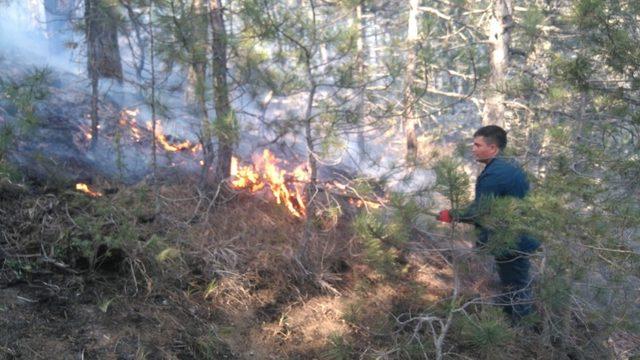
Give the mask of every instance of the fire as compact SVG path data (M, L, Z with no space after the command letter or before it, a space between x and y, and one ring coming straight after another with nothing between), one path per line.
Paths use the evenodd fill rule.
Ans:
M128 125L130 129L132 138L136 142L140 142L142 138L142 132L138 127L136 118L139 113L139 109L126 109L121 112L119 121L119 125L124 127Z
M77 190L85 193L93 197L98 197L102 196L102 193L90 190L87 184L81 183L77 183L75 187L76 189Z
M201 149L201 144L193 144L188 140L178 143L171 143L165 134L162 127L159 122L156 122L156 140L164 150L171 152L176 152L184 150L189 150L195 153ZM139 142L142 140L143 136L142 130L138 126L137 121L137 117L140 113L140 109L126 109L121 112L119 124L122 126L128 126L131 132L131 137L135 142ZM149 120L146 124L146 129L151 132L153 131L153 125Z
M171 152L175 152L183 150L196 148L198 146L194 146L187 140L177 144L170 144L163 132L162 126L159 124L161 123L156 123L156 139L161 146L167 151ZM153 131L152 125L149 121L147 124L147 128L149 131Z
M245 189L251 192L256 192L268 187L276 199L277 203L285 206L291 214L299 218L303 218L306 213L306 208L303 195L305 183L309 181L309 175L303 164L299 166L292 172L288 173L277 165L281 161L275 157L270 151L265 149L261 158L256 159L253 165L247 166L238 166L238 159L232 158L231 171L232 178L231 183L232 187L239 190Z

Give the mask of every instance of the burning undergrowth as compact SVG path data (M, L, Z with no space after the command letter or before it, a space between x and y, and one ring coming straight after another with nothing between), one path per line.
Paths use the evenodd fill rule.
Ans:
M289 172L280 168L278 163L282 161L278 159L266 148L261 157L254 157L254 161L253 165L243 166L239 166L237 158L232 158L231 180L231 184L233 188L241 190L247 190L252 193L259 192L267 187L275 199L277 204L284 206L294 217L303 218L306 214L306 208L304 196L305 187L309 181L310 175L304 164L296 166L293 171Z
M152 172L152 152L154 140L156 145L156 160L158 168L187 173L196 173L201 165L201 146L196 142L167 134L159 120L154 127L149 115L143 115L140 107L124 107L108 96L99 102L98 111L100 122L97 127L98 138L94 139L90 114L91 97L81 81L70 74L57 74L48 69L35 68L27 71L8 73L0 73L0 147L5 158L17 166L26 177L37 182L59 185L89 180L97 176L130 184L136 183Z
M358 336L358 328L368 322L377 322L375 309L396 309L397 294L409 291L405 285L389 286L391 272L379 272L377 263L369 258L368 251L385 252L390 245L378 243L371 250L358 238L347 221L312 221L313 233L302 254L302 242L306 223L267 197L239 191L222 203L193 193L196 184L185 177L177 183L125 186L99 180L87 186L51 193L5 181L2 188L2 269L0 276L2 287L16 293L5 308L32 320L33 326L47 329L44 336L77 326L78 331L64 331L74 338L75 349L59 341L60 352L71 356L84 350L85 356L97 357L141 351L202 359L207 352L234 358L300 357L305 358L322 356L333 349L332 342L341 337L350 343L359 337L371 346L373 338ZM26 353L28 348L44 352L25 336L29 328L19 327L9 317L3 317L4 336L11 340L10 350L17 354ZM407 265L401 247L396 247L390 260L398 271ZM352 314L354 305L367 307L367 313ZM374 294L375 301L357 300ZM137 338L133 329L146 329ZM112 326L112 319L117 319L119 326ZM328 202L324 209L337 204Z
M302 219L271 199L272 189L258 196L248 191L230 191L224 201L195 191L196 183L188 175L170 183L129 186L99 180L84 187L53 192L43 188L26 186L2 176L0 183L0 338L7 340L0 350L15 357L36 354L43 357L54 347L63 359L83 354L88 358L128 357L142 353L150 357L203 358L375 358L391 352L401 359L420 358L434 353L428 321L433 321L437 332L455 301L465 305L453 324L445 344L452 351L473 355L480 343L487 359L499 344L506 358L536 358L537 354L518 343L519 330L512 330L497 311L488 311L479 303L490 300L495 290L477 273L491 273L475 254L434 249L435 241L411 230L417 208L410 200L396 195L374 210L375 191L365 192L365 184L328 182L316 194L317 206ZM459 298L451 298L455 272L450 263L456 255L471 276L461 276ZM488 337L497 334L497 346L477 338L474 331L478 325L487 326ZM348 203L358 197L352 194L360 194L363 205L358 208ZM305 247L304 236L309 226L312 230ZM351 211L350 216L329 216Z
M88 114L89 99L82 88L76 92L32 79L30 95L43 86L50 96L30 98L29 104L1 99L0 126L13 132L2 154L26 177L36 181L27 186L18 180L25 177L0 175L0 284L4 301L0 311L0 336L7 340L0 350L12 356L46 357L52 347L64 358L80 357L95 358L142 356L188 358L348 358L394 353L400 358L432 352L417 336L406 316L426 311L439 315L446 313L439 302L451 292L451 269L446 259L412 254L427 237L412 230L417 209L411 201L397 197L388 198L370 182L327 176L313 186L312 199L307 198L309 177L304 165L285 163L266 150L250 164L237 160L224 199L214 192L199 191L192 170L198 168L199 145L164 133L160 126L154 129L137 109L121 109L106 100L99 109L104 118L97 143L90 135ZM150 151L154 139L158 145L160 164L167 172L150 185L141 180L149 173ZM11 96L20 96L26 87L9 84Z

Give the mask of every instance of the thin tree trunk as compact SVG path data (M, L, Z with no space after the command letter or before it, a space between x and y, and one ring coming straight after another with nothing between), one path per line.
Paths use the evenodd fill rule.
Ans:
M230 176L231 162L236 135L235 120L230 104L227 80L227 35L224 22L223 11L221 0L212 0L209 2L210 12L210 18L212 33L212 67L213 85L216 116L216 125L218 136L218 151L215 172L215 177L217 184Z
M206 93L205 89L206 71L206 64L193 64L192 69L196 83L195 85L196 89L196 105L197 111L201 119L201 127L200 140L202 147L203 157L203 161L201 169L200 181L201 185L205 183L207 178L207 175L214 159L214 152L212 140L213 138L213 131L206 103Z
M186 102L196 111L199 117L208 111L201 105L206 103L206 86L207 56L209 48L208 42L209 30L209 9L207 4L207 0L193 0L193 15L187 25L186 33L190 33L193 35L188 38L184 35L183 42L189 53L190 59L187 77L188 83L186 94ZM180 26L176 21L176 26Z
M512 11L512 4L511 0L492 0L492 15L489 26L488 32L490 48L490 62L491 70L482 118L483 125L494 124L505 127L505 108L504 103L505 99L504 88L509 62L509 51L511 32L513 26Z
M310 176L309 183L306 188L307 206L307 218L305 224L305 228L301 250L301 258L305 259L307 255L307 246L312 237L313 229L313 215L315 211L315 204L314 199L317 189L316 185L317 181L317 161L315 157L315 150L312 129L312 123L313 105L317 88L311 69L311 62L310 55L307 53L305 66L309 83L311 88L310 89L305 112L305 133L308 155L308 161Z
M152 157L153 179L154 185L157 184L157 135L156 137L157 129L156 106L156 98L155 89L156 85L155 80L155 45L153 15L153 3L151 1L149 11L149 25L150 41L151 83L151 91L152 133L153 137L152 144Z
M171 3L172 11L174 18L174 25L181 30L181 40L182 44L188 52L189 60L188 76L187 76L189 85L186 91L186 101L194 112L194 114L200 118L200 129L199 140L202 146L202 157L200 178L199 180L200 186L204 185L208 177L209 170L213 162L214 156L213 141L213 131L207 106L206 85L206 81L209 27L209 9L205 0L194 0L190 22L186 31L192 33L192 37L187 37L182 34L181 24L176 17L175 3Z
M98 143L99 129L98 103L98 91L99 80L97 74L93 73L90 74L91 80L91 139L90 149L95 149Z
M403 129L406 139L406 158L407 162L414 162L417 157L417 142L416 133L417 117L415 108L416 98L413 89L416 64L417 59L418 31L417 17L418 13L418 0L410 0L410 10L408 22L408 28L406 44L407 48L407 63L405 71L403 102L403 116L402 121Z
M358 80L359 93L357 105L357 113L359 125L357 135L357 141L359 154L359 158L362 159L365 157L367 152L364 131L366 112L366 93L367 81L365 59L367 51L366 50L366 21L363 16L364 6L364 0L360 0L360 1L356 8L356 20L358 23L358 32L356 61L356 65Z
M92 96L91 103L91 148L95 148L98 142L99 128L98 106L99 88L99 80L101 77L106 78L113 78L122 83L123 75L120 54L117 37L117 28L115 25L115 18L112 8L102 0L85 0L85 31L87 47L87 68L91 83Z
M305 135L308 154L308 163L310 175L308 184L306 189L307 205L307 214L300 252L300 258L303 264L308 263L307 258L307 247L309 242L313 236L313 222L315 210L315 203L314 198L317 191L317 159L316 159L312 125L313 108L317 89L317 84L312 71L312 53L308 48L298 43L298 45L304 53L305 66L305 70L310 89L305 110L304 121ZM309 0L310 8L309 14L315 28L316 22L315 5L313 0ZM312 43L316 43L315 31L313 34Z

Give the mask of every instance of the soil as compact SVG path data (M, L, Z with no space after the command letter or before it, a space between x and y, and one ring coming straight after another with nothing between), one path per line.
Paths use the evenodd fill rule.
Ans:
M4 285L0 292L0 340L0 359L194 359L199 358L198 340L206 333L206 322L212 316L200 307L189 307L171 294L159 292L147 295L124 296L117 291L124 285L121 277L97 274L90 279L72 275L48 275ZM215 358L234 358L229 348L219 347Z

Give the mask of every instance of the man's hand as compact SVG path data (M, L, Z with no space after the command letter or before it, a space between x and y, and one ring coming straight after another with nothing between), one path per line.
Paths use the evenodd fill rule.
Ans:
M440 213L436 216L436 220L443 222L450 223L451 223L453 219L452 218L449 212L449 210L443 210L439 212Z

